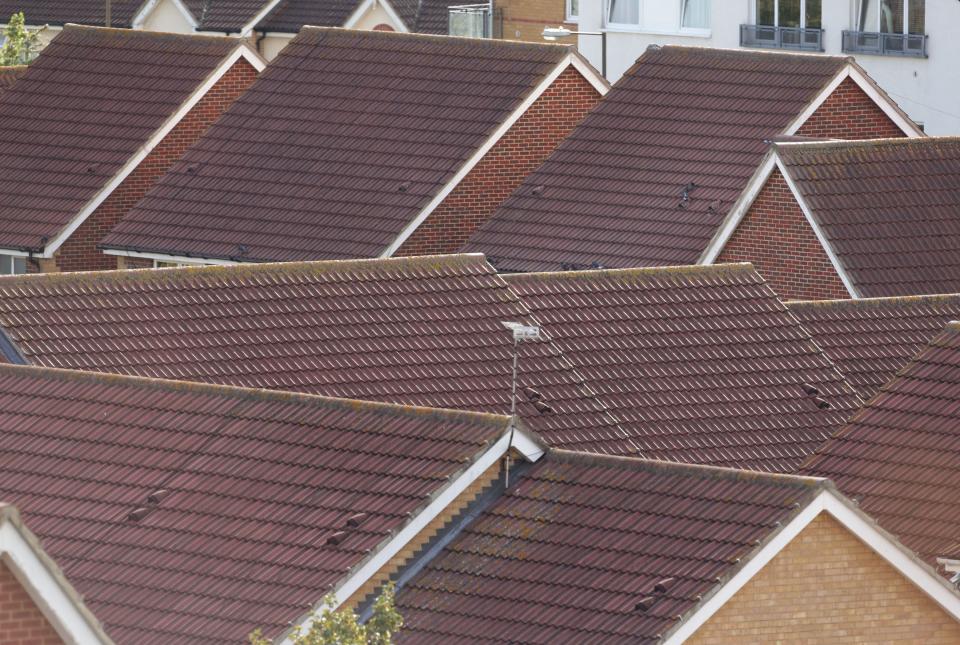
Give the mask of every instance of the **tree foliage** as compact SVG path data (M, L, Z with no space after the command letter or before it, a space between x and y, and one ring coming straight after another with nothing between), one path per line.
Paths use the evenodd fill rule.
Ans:
M303 630L299 627L295 628L292 637L293 645L392 645L394 635L402 628L403 621L394 604L394 585L389 583L374 603L372 616L362 625L353 611L336 611L337 604L333 595L326 596L323 601L323 607L319 614L314 614L307 630ZM263 637L262 632L258 629L248 637L250 645L270 645L271 641Z
M30 32L26 29L23 11L13 14L3 31L4 39L3 45L0 49L0 65L21 65L29 63L37 55L39 48L39 31Z

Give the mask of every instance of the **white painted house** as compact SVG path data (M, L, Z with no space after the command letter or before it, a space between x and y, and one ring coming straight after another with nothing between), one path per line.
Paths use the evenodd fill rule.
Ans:
M909 115L933 135L959 134L960 126L960 1L951 0L587 0L579 3L579 31L592 33L579 35L579 50L600 70L603 66L603 40L606 44L608 79L615 82L651 44L667 44L727 48L754 48L852 55Z

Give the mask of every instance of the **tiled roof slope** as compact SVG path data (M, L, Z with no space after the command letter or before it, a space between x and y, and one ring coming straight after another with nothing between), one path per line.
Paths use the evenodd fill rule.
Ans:
M49 240L58 234L239 45L236 39L74 26L67 26L57 35L0 102L0 122L5 123L0 140L0 195L0 248L41 251Z
M269 0L209 0L203 12L200 28L204 30L232 33L238 32L251 21L269 4Z
M641 455L647 458L785 472L791 472L849 418L862 402L750 264L714 266L508 275L507 281L550 334L554 343L618 420L625 434L619 441L587 439L575 448L598 452Z
M933 340L861 411L805 464L802 472L830 478L845 495L859 500L860 508L878 521L881 526L930 562L954 548L960 536L960 390L960 324L952 323Z
M257 626L274 636L360 563L415 512L509 426L508 417L375 404L298 395L35 368L0 366L0 435L4 448L0 461L0 496L16 505L109 634L117 643L164 644L172 642L239 643ZM343 530L342 541L330 545L328 537ZM358 527L346 524L354 516Z
M37 365L302 392L367 400L502 413L509 412L513 340L501 321L528 321L531 313L480 255L418 258L47 275L0 278L0 324L28 361ZM550 342L531 342L520 346L519 385L538 391L543 400L535 402L522 394L517 411L533 430L547 435L600 440L616 436L612 423Z
M695 264L768 150L764 141L782 133L850 60L839 57L668 46L649 48L597 106L538 170L531 175L471 239L464 248L486 253L499 269L514 271L537 271L594 266L619 267ZM684 187L695 184L682 208Z
M13 86L17 79L21 77L26 70L27 66L20 65L18 66L0 66L0 95Z
M103 241L109 248L211 258L288 261L379 256L521 102L570 52L563 46L305 27L252 85Z
M931 340L942 331L947 322L960 319L960 294L909 297L826 301L802 301L788 302L787 306L864 400L868 400L887 383Z
M74 23L95 26L104 26L106 0L0 0L0 20L5 24L12 14L23 11L27 25L64 25L68 23ZM139 10L144 4L146 0L111 0L111 25L115 27L130 27L134 18Z
M655 642L723 578L732 574L751 552L822 489L824 483L814 479L650 461L551 451L469 526L398 593L397 604L405 623L398 642L498 642L531 643L572 642ZM654 590L663 581L665 591Z
M960 138L921 138L914 139L890 139L859 142L832 142L776 145L778 157L858 292L862 297L878 297L960 292Z
M347 20L361 5L360 0L329 0L322 2L311 0L283 0L256 27L257 31L278 32L299 32L304 25L337 27L344 26ZM449 7L464 3L460 0L389 0L390 5L409 30L420 33L444 35L448 33L448 21Z

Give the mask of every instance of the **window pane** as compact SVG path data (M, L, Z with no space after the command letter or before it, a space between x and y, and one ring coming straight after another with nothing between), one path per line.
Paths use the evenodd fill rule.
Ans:
M806 20L805 27L813 29L817 29L821 28L821 0L806 0L806 7L805 11L806 15Z
M779 22L778 26L783 27L800 27L800 0L779 0Z
M684 5L682 26L693 28L709 28L710 24L710 0L685 0Z
M910 0L908 7L909 29L909 33L914 34L925 34L925 0Z
M22 257L13 257L13 274L26 274L26 258Z
M757 0L756 9L756 23L759 25L774 25L775 16L774 9L774 4L776 0Z
M611 0L610 7L609 22L613 23L634 24L639 24L639 0Z
M857 27L859 31L874 32L877 30L877 0L860 0L859 8L858 23Z
M568 0L568 15L571 17L576 17L579 15L578 8L578 0Z
M880 30L884 33L903 33L903 22L904 0L881 0L880 9Z

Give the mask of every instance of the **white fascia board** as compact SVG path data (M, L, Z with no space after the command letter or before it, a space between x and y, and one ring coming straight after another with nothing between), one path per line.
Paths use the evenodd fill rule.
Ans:
M282 0L271 0L265 4L257 14L240 29L240 37L243 38L249 37L256 25L272 11Z
M535 462L545 453L541 444L521 427L515 427L512 433L509 424L498 440L483 453L465 470L443 489L436 494L426 507L415 516L333 590L338 607L351 597L373 576L402 550L438 516L443 512L482 474L507 454L511 447L519 451L528 461ZM297 623L302 630L308 629L314 612L323 609L319 603L310 614L300 619ZM292 628L278 641L281 645L293 645Z
M666 645L678 645L692 636L729 600L821 513L825 511L941 607L956 620L960 620L960 594L943 578L887 533L878 528L876 523L839 494L828 488L820 493L785 526L781 528L757 553L753 555L729 581L710 593L689 616L668 633L662 642Z
M220 265L222 266L242 264L241 262L230 260L214 259L183 256L169 255L158 253L141 252L111 249L105 249L101 252L106 255L147 259L160 262L190 264L200 266Z
M145 22L148 17L154 10L161 0L148 0L134 17L131 24L133 29L142 29ZM181 0L171 0L176 9L182 14L192 29L196 30L199 25L195 18L182 2Z
M839 260L824 232L814 217L810 209L803 199L793 180L780 159L778 155L774 154L776 165L785 180L810 227L811 227L839 277L852 298L857 299L861 297L854 285L852 280Z
M73 233L112 193L137 167L144 159L191 110L238 60L243 58L259 72L265 67L265 63L247 44L238 41L237 47L225 60L181 106L126 163L114 176L54 238L46 245L42 254L36 257L51 258L60 247Z
M5 255L19 257L40 257L35 254L33 254L19 250L9 249L0 248L0 255Z
M390 258L428 217L446 198L526 112L567 68L572 65L579 70L577 56L568 53L568 56L555 67L527 97L511 115L504 121L464 164L461 168L379 256L381 258Z
M103 631L93 614L83 605L79 595L72 587L52 560L42 552L38 553L39 543L9 519L0 526L0 557L12 572L50 623L66 643L111 645L112 641Z
M769 179L775 164L774 153L770 150L748 183L747 187L740 195L728 213L720 227L695 264L709 265L714 263L740 224L761 190Z
M850 77L892 121L910 138L925 136L923 132L917 129L915 125L907 119L903 115L887 98L880 94L871 82L857 69L852 65L848 63L836 76L787 128L783 133L787 135L794 135L827 99L844 80Z

